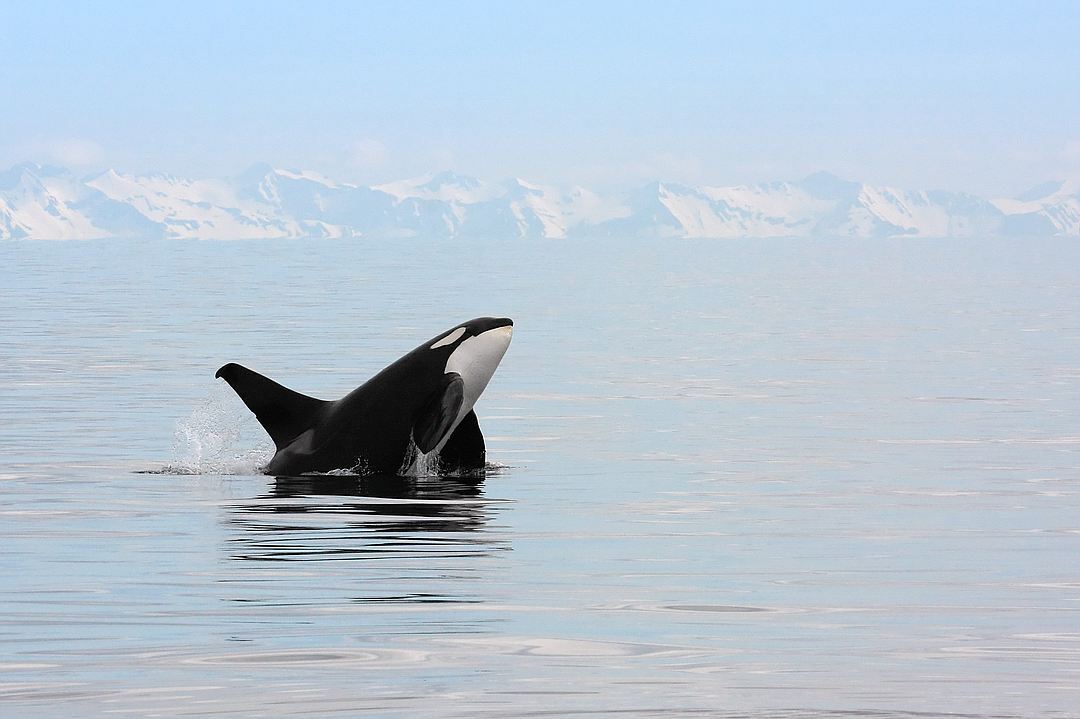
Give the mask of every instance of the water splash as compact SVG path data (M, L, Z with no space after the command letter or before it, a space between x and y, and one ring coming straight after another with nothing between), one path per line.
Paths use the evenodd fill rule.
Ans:
M181 474L259 474L273 455L273 448L269 446L265 437L261 437L253 416L227 388L215 386L208 397L186 418L177 422L173 447L173 461L162 469L162 473Z
M397 471L400 476L419 479L432 478L482 479L489 475L498 474L508 466L490 462L485 462L484 466L463 468L444 465L437 451L422 453L411 439L401 468Z
M440 473L439 453L435 451L423 453L410 438L409 446L406 452L404 460L398 474L402 476L416 478L437 477Z
M226 386L214 386L207 397L184 419L177 422L171 462L151 473L191 475L213 474L234 475L261 474L273 456L275 450L252 414ZM398 472L399 476L417 479L446 477L481 479L488 474L496 474L506 466L488 462L483 468L451 469L442 466L438 452L423 453L411 440ZM367 476L374 474L363 460L352 467L308 474L323 476Z

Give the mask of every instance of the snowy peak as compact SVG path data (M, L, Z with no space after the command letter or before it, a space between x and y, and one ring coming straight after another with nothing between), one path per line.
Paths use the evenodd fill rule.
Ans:
M557 187L519 178L494 183L447 171L370 187L337 182L315 172L258 165L228 179L187 179L164 174L133 175L110 170L82 179L64 169L25 162L0 173L0 238L82 239L108 237L235 239L336 237L545 238L630 237L675 238L804 237L923 237L1080 235L1080 187L1070 182L1045 183L1015 198L988 200L964 193L903 189L850 181L828 173L816 173L802 179L733 186L694 186L658 180L628 193L598 193L582 187Z
M40 185L40 178L55 174L52 168L47 169L35 163L26 162L16 165L0 173L0 192L10 192L21 186L29 185Z
M993 201L994 206L1007 216L1006 223L1006 231L1012 234L1047 235L1080 235L1080 184L1067 180L1043 183L1013 199L998 199Z
M401 200L410 198L461 204L472 204L493 199L500 194L498 187L490 186L476 178L456 174L450 171L437 173L377 186L374 188Z
M31 163L25 163L0 174L0 238L65 239L91 239L130 234L153 238L158 235L156 228L125 204L114 202L63 168L45 167Z
M188 180L160 174L142 176L124 175L110 170L85 183L115 202L130 206L151 222L160 226L165 237L211 239L299 236L303 234L295 223L275 212L273 207L254 198L241 196L236 187L223 180Z
M1051 202L1069 197L1080 193L1080 184L1070 180L1059 180L1042 183L1017 196L1016 200L1022 202Z
M849 181L827 172L822 171L808 176L796 184L811 196L823 199L836 200L849 199L857 195L863 187L860 183Z
M630 195L631 216L620 218L608 228L614 233L664 237L670 236L712 238L810 236L888 237L892 236L947 237L998 234L1005 216L994 204L970 195L937 191L914 191L847 181L823 172L795 182L774 182L728 187L694 187L662 182L653 183Z

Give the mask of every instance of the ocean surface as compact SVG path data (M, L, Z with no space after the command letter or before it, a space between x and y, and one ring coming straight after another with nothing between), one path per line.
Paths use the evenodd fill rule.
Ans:
M11 242L0 244L0 717L926 717L1080 717L1080 243L1074 240L447 242ZM513 343L477 408L493 465L482 482L425 478L371 481L348 477L275 478L258 473L272 446L255 420L213 372L228 360L243 363L301 392L336 399L421 342L467 318L510 315L516 323Z

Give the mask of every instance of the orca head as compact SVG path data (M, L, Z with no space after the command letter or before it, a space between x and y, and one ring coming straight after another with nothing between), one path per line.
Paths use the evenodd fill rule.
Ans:
M447 356L444 373L459 373L464 384L464 396L459 418L466 416L489 382L506 351L512 338L513 322L510 318L483 317L471 320L455 327L436 338L428 346L428 350L445 352Z

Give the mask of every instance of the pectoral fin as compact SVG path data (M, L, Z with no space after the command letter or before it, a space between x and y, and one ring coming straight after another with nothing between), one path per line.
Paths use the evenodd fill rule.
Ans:
M412 435L416 446L425 454L432 451L449 431L459 413L464 397L464 382L458 373L449 373L444 376L444 385L434 392L414 423Z

